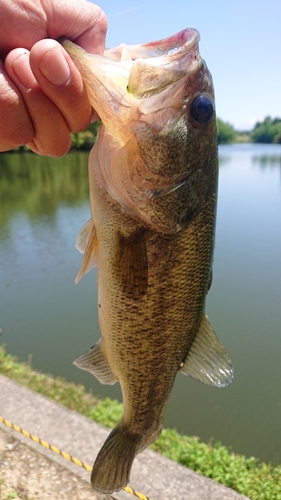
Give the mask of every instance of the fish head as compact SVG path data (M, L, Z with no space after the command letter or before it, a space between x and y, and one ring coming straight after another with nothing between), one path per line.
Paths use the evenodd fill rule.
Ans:
M121 205L122 209L144 220L149 226L168 233L178 231L186 226L208 197L216 190L217 178L217 149L214 92L211 74L199 52L199 33L194 29L186 29L167 39L141 45L122 45L105 51L104 56L89 54L68 40L64 42L64 46L80 71L86 87L90 102L99 115L103 123L96 146L90 160L99 171L102 184L111 197Z

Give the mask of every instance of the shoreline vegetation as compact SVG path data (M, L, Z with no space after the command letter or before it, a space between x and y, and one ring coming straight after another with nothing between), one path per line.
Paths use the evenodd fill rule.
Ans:
M238 131L229 123L217 118L218 138L218 144L249 143L266 143L281 144L281 118L272 118L268 116L261 122L257 122L251 131ZM82 151L89 151L95 143L97 135L101 122L90 123L87 129L81 132L71 134L72 140L71 150ZM31 151L25 146L16 148L12 151Z
M163 429L161 435L151 449L203 475L231 488L253 500L281 500L280 486L281 482L281 465L275 466L263 463L253 457L248 458L243 455L236 454L220 443L207 443L200 442L199 438L181 435L174 429ZM119 422L122 416L122 404L109 398L100 399L85 391L84 386L71 383L60 377L43 374L32 369L31 362L26 363L20 362L13 356L7 353L4 346L0 344L0 374L5 376L51 399L105 426L112 428Z
M281 118L272 118L268 116L262 121L256 123L251 131L238 131L230 124L217 117L218 139L218 144L245 143L254 143L277 144L281 144Z

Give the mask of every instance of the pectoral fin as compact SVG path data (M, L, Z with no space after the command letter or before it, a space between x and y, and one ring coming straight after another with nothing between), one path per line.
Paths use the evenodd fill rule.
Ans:
M129 298L138 299L142 297L147 291L148 276L147 257L147 253L143 231L140 230L127 237L126 237L119 233L116 249L114 265L114 269L124 291L128 296Z
M183 373L209 385L213 385L219 387L223 387L227 385L232 381L234 374L232 363L218 339L208 320L206 315L204 315L201 322L198 332L184 361L183 365L180 369Z
M84 254L81 265L80 269L75 279L75 283L77 284L85 274L89 272L93 267L97 265L97 257L98 243L95 228L91 219L81 228L78 234L77 240L75 246L80 252Z
M76 249L81 253L84 254L87 246L88 241L91 236L94 226L92 220L92 218L85 223L79 231L77 235L77 239L75 245Z
M102 348L102 342L100 338L100 341L96 344L88 351L79 357L74 361L74 364L81 369L88 371L94 375L102 384L113 385L117 380L110 367L103 353Z

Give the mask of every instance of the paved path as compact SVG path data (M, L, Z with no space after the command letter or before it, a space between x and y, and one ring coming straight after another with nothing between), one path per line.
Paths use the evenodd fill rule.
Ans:
M0 375L0 415L33 434L77 458L91 465L109 432L105 427L89 420L85 417L60 405L49 399L28 389L5 377ZM154 500L250 500L245 497L166 458L150 450L146 450L136 458L132 469L130 486ZM37 453L51 459L70 471L77 477L89 482L89 473L39 445L27 439L14 431L8 431L13 433L13 437L35 449ZM132 500L136 497L124 492L120 492L106 498L113 498L117 500ZM1 423L0 425L3 429L8 430ZM97 498L105 498L104 495Z
M78 477L69 470L21 442L8 432L0 429L0 499L29 500L101 500L113 498L104 496L102 497L96 495L88 482Z

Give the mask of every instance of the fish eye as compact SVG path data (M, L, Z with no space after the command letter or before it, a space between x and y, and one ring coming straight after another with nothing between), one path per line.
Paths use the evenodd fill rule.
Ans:
M208 97L204 95L198 95L194 100L191 105L191 114L194 120L195 120L200 123L208 123L212 117L214 112L214 106L212 100Z

